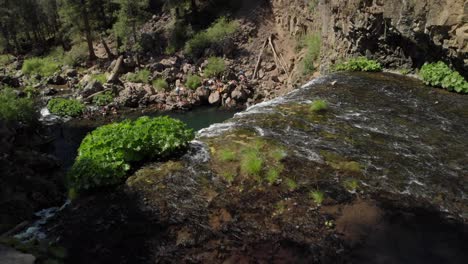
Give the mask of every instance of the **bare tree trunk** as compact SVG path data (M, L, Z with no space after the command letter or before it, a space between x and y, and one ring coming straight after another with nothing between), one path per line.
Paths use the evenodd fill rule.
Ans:
M101 40L103 47L104 45L104 49L105 49L108 56L109 61L110 60L114 59L115 56L114 55L111 51L106 42L103 36L101 36Z
M91 28L89 22L88 12L85 5L84 0L81 0L82 10L82 14L83 18L85 35L87 42L89 53L89 60L92 61L96 59L97 58L94 52L93 44L92 39L91 32Z
M113 69L107 81L109 83L114 83L118 81L119 76L122 71L123 63L123 55L121 55L117 60Z

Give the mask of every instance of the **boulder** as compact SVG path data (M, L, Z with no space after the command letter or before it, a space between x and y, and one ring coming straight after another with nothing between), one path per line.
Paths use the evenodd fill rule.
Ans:
M238 86L233 92L232 90L231 97L235 100L240 102L244 102L248 97L248 94L245 89L241 86Z
M211 93L208 99L209 104L214 105L219 105L221 102L221 96L219 92L218 91L214 91L216 92Z
M95 80L92 80L79 92L82 97L85 98L89 97L91 95L101 91L105 89L104 88L101 83Z
M47 84L58 85L63 85L67 83L67 82L61 75L57 74L53 76L49 78L48 77Z
M2 263L5 264L34 264L36 260L36 259L37 258L30 254L26 254L11 248L1 245L0 246L0 255L2 259Z
M66 69L64 72L65 76L70 77L70 78L77 77L78 73L76 69Z
M0 83L2 83L9 86L17 88L21 86L20 78L18 78L6 75L0 75Z
M52 96L58 93L58 91L54 88L50 87L46 87L42 92L41 90L41 94L44 96Z
M196 89L194 94L195 94L196 98L197 96L201 102L202 103L207 103L210 95L210 90L205 88L206 87L200 87Z
M116 102L122 105L129 107L137 107L140 105L145 105L152 101L151 95L155 95L155 91L151 85L138 83L124 83L124 90L120 91L119 95L116 99Z

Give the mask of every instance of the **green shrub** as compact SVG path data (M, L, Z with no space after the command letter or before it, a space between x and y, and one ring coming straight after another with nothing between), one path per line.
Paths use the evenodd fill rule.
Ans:
M71 66L76 66L84 62L88 59L89 54L88 53L88 48L86 43L84 42L80 42L82 43L75 44L71 49L71 50L66 53L65 54L63 60L64 64Z
M208 59L208 63L206 66L204 70L204 75L207 77L214 77L218 76L223 73L226 69L226 67L225 63L223 59L218 57L211 57Z
M100 73L102 74L94 74L91 76L91 80L95 80L101 83L102 84L108 83L107 82L107 77L105 73Z
M277 182L281 173L281 170L277 168L274 167L269 169L266 176L266 180L269 184L273 184Z
M11 122L24 122L29 123L33 121L35 117L35 112L33 100L29 98L19 98L13 89L9 88L4 88L0 90L0 120Z
M346 62L338 64L333 67L333 70L338 71L355 71L374 72L378 72L382 71L382 67L380 63L374 60L370 60L364 57L357 57L359 58L354 58L349 60Z
M201 86L202 84L202 78L196 75L188 75L186 83L185 82L186 87L190 88L190 89L194 90Z
M348 179L343 182L343 184L344 188L351 192L355 192L359 187L359 182L355 179Z
M424 64L420 71L420 75L425 83L426 84L431 86L440 87L444 88L450 91L455 91L459 93L468 93L468 82L457 72L453 70L443 62L438 62L436 63Z
M96 105L100 106L104 106L109 104L113 102L114 98L114 96L111 91L107 91L105 92L97 95L93 97L93 103Z
M144 69L133 73L131 73L127 74L126 79L127 81L135 83L149 83L149 78L151 74L149 70Z
M27 97L28 98L32 98L36 97L39 93L39 90L35 88L32 86L27 86L23 88L23 92L26 93Z
M205 49L213 45L220 45L226 39L231 37L238 31L239 27L239 23L235 21L228 21L226 18L222 17L212 24L209 28L194 35L192 39L187 42L184 49L185 53L193 57L197 58L203 55Z
M59 70L60 66L60 65L55 58L49 57L40 58L36 57L37 58L33 58L25 60L22 69L23 73L27 74L28 75L38 74L44 77L45 76L52 76L55 72Z
M236 159L236 152L226 149L224 149L219 152L219 159L224 162L235 161Z
M324 193L320 191L316 190L317 191L312 191L309 193L309 197L318 205L321 205L324 199Z
M87 135L80 145L77 158L68 175L69 179L69 184L72 189L80 190L89 189L97 187L118 184L125 180L127 173L135 163L147 160L152 160L166 158L173 155L187 147L190 140L194 139L194 134L192 130L187 128L185 124L178 120L175 120L168 117L160 117L154 118L142 117L134 121L126 120L122 122L110 124L100 127Z
M316 100L312 102L310 106L310 111L315 112L319 112L324 111L328 109L328 103L326 101L322 100Z
M63 116L77 117L83 114L85 107L80 101L74 99L56 98L52 98L48 103L47 107L50 111L52 113L56 115Z
M168 41L168 45L165 50L165 54L170 55L174 54L177 51L184 47L186 41L192 33L192 28L186 24L183 20L173 20L166 28L166 33Z
M263 164L263 160L262 156L257 150L253 149L248 149L242 154L241 161L241 171L245 174L252 176L259 176L262 170Z
M1 54L0 57L0 66L5 66L9 64L10 63L11 63L13 57L11 55L7 54Z
M164 91L168 90L169 86L166 80L161 78L160 78L153 80L152 85L155 89L160 91Z
M306 55L303 61L303 74L306 75L314 72L315 70L314 62L319 58L321 45L321 37L319 34L315 33L310 35L305 36L303 40L301 40L301 47L305 47L307 50Z

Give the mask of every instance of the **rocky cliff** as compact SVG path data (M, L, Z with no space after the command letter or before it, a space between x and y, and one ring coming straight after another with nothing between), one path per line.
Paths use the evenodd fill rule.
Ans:
M322 36L321 70L326 71L331 64L350 56L363 55L377 59L389 68L418 68L428 61L435 61L442 60L451 64L466 77L468 73L468 1L462 0L426 0L422 1L408 0L351 0L347 1L333 0L296 0L292 1L272 0L271 5L277 24L292 36L314 32L320 32Z

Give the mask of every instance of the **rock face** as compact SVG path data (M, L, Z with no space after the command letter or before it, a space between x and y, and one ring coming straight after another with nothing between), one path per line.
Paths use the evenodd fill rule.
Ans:
M387 68L420 68L425 62L441 60L451 64L466 77L468 77L468 0L426 0L418 1L396 0L352 0L348 1L334 0L318 0L316 6L300 0L285 1L281 0L272 0L271 5L275 20L282 30L291 36L296 37L304 34L317 33L322 36L321 60L320 65L322 71L327 71L331 65L350 56L365 56L380 60Z
M450 63L466 76L468 76L468 1L460 0L430 0L420 1L390 0L386 1L378 0L371 1L357 0L346 1L332 0L319 6L321 15L323 41L325 49L323 53L323 59L330 63L348 55L357 54L365 55L379 59L388 67L419 67L427 61L444 60Z

